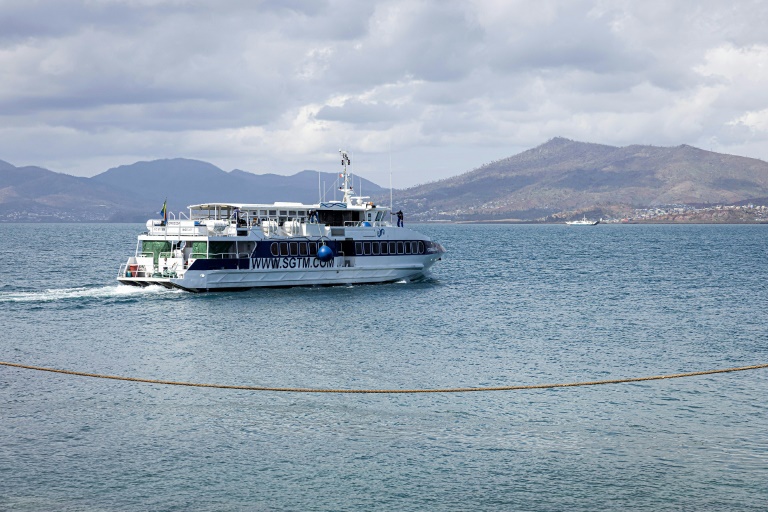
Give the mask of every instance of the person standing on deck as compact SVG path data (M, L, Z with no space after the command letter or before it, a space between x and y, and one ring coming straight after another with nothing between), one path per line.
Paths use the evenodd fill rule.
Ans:
M402 227L404 226L403 217L404 219L403 213L400 209L397 213L396 211L397 221L397 227Z

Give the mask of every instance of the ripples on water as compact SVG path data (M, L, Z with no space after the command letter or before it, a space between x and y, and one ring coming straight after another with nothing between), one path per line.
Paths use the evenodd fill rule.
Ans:
M198 294L117 286L114 280L119 264L133 251L138 225L0 225L0 360L92 372L169 380L248 385L349 388L401 388L510 385L597 380L767 363L766 226L419 226L450 250L428 280L411 284L269 290L222 294ZM569 389L462 394L398 395L303 395L171 387L89 379L0 367L0 510L534 510L764 510L768 497L768 425L765 402L767 370L676 380Z

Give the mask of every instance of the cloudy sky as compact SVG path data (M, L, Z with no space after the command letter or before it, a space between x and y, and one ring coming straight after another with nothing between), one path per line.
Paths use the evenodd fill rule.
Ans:
M36 165L78 176L91 176L118 165L159 158L183 157L205 160L227 170L237 168L258 173L292 174L304 169L337 170L339 147L351 151L354 171L386 187L391 171L396 188L452 176L544 143L554 136L613 145L648 144L667 146L689 144L706 149L768 160L768 2L737 0L461 0L263 0L202 1L182 0L0 0L0 158L16 165Z

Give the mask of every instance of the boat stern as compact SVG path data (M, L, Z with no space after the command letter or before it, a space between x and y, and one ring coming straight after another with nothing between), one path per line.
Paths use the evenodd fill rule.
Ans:
M183 270L177 268L183 262L170 258L163 258L162 265L156 265L152 256L144 257L130 257L127 262L120 267L117 277L117 281L123 284L143 287L157 285L167 288L174 288L181 287L175 282L183 278Z

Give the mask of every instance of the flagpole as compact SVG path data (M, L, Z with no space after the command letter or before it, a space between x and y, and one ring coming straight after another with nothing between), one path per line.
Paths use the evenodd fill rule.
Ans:
M392 168L391 147L391 142L390 140L389 157L389 170L390 192L390 214L392 213L393 205L393 200L392 179Z

